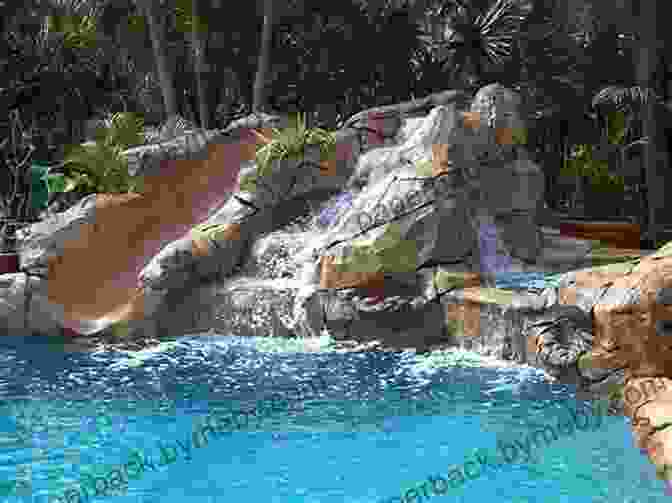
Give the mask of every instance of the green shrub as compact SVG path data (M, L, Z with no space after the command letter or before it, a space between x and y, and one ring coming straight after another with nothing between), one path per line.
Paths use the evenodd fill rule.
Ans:
M565 163L561 170L561 175L565 177L570 177L583 176L587 177L592 189L601 192L614 192L619 193L624 191L625 187L625 180L621 175L610 174L607 161L598 160L593 157L594 147L588 144L575 145L569 159Z
M562 176L587 176L592 189L599 192L606 192L619 193L625 191L625 181L623 177L609 172L609 163L604 160L594 159L595 146L587 144L575 145L570 157L561 170ZM627 122L625 114L621 112L612 112L607 118L607 139L609 145L622 147L627 134Z
M336 151L335 133L318 128L306 129L305 115L297 114L291 121L290 127L280 130L273 128L273 134L271 138L265 138L268 142L264 145L259 147L256 153L256 159L257 169L256 173L248 175L241 180L241 189L252 192L256 191L256 178L268 175L274 162L278 160L301 157L304 153L307 146L314 145L319 145L321 153L321 160L332 159Z
M106 126L99 128L96 132L96 140L94 145L77 145L69 151L64 162L68 172L65 177L65 185L63 192L79 191L93 193L123 193L140 190L140 177L134 177L129 174L127 163L120 153L129 148L143 144L143 119L135 117L133 113L116 113L108 120Z

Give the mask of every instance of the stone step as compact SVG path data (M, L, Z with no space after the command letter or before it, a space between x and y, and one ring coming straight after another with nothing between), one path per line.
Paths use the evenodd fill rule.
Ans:
M511 359L520 363L533 364L536 360L536 342L527 336L527 327L541 314L550 301L549 292L537 293L530 291L515 291L478 285L478 277L471 273L443 272L456 286L462 276L464 283L462 288L449 292L442 296L441 301L444 308L448 330L453 332L454 342L463 349L502 359ZM653 250L623 249L602 246L592 251L588 251L583 258L579 257L575 248L577 240L568 239L565 243L564 238L552 241L553 246L545 248L537 267L544 272L567 271L604 265L608 263L617 263L646 256L654 252Z
M521 364L534 364L536 355L535 341L528 340L526 327L536 319L546 305L546 296L530 292L518 292L495 288L471 287L445 294L441 299L444 310L447 330L452 343L465 350L473 351L483 355L505 360L511 360Z
M457 287L461 276L464 282L462 288L446 293L441 299L444 308L448 330L454 332L455 342L464 349L501 359L511 359L520 363L533 363L536 359L535 341L527 339L526 327L539 316L550 301L551 292L516 291L479 285L479 280L474 274L454 272L443 272ZM620 262L643 257L653 252L653 250L629 250L595 245L595 250L586 249L586 244L574 239L554 238L545 242L550 245L542 250L542 256L535 266L540 272L562 272ZM577 248L585 253L583 257L577 252Z
M641 258L653 252L653 250L629 249L613 247L596 240L581 239L562 236L556 229L542 228L544 246L536 263L544 270L550 272L566 272L570 270L603 265L609 263Z

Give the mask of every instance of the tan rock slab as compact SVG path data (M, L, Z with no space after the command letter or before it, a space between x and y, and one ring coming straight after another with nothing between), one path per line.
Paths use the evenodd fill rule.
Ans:
M336 257L332 256L322 256L320 262L321 267L320 286L323 288L368 288L379 289L383 287L385 278L383 272L356 271L343 271L341 266L335 263Z
M463 299L460 303L450 304L446 304L446 321L457 321L463 328L463 335L466 337L476 337L482 335L482 331L485 327L482 326L482 310L485 304L493 304L510 305L515 294L509 291L493 288L471 287L463 290Z
M661 305L656 302L656 295L660 289L672 287L672 258L666 257L659 259L644 258L629 274L613 279L610 288L615 290L618 302L599 302L594 308L594 329L596 353L603 354L610 352L627 365L630 375L642 377L657 376L672 376L672 337L657 333L657 324L672 321L672 305ZM627 303L627 295L638 297ZM617 297L622 292L622 298Z

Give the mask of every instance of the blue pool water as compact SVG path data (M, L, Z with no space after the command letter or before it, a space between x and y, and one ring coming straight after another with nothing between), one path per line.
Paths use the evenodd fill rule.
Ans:
M528 290L538 292L549 286L556 285L559 279L563 275L560 273L527 272L514 272L505 271L499 272L495 275L495 285L497 288L514 290Z
M336 351L327 338L311 341L243 338L201 334L164 343L158 348L133 354L121 352L67 353L39 338L0 337L0 483L20 479L18 490L0 489L0 502L44 502L76 485L85 472L102 478L137 452L155 462L161 459L158 445L175 446L178 440L184 444L203 417L243 408L260 411L274 393L280 408L259 414L259 420L192 450L190 461L181 450L173 463L149 469L116 493L87 500L126 503L227 503L235 501L250 503L370 503L386 501L438 474L446 477L452 464L462 465L478 449L494 451L497 444L523 438L529 432L568 416L565 409L581 407L569 387L546 382L537 369L486 367L484 359L466 352L435 352L426 356L409 352L347 353ZM503 502L642 503L669 501L647 460L632 445L630 430L624 417L607 417L596 431L576 432L532 450L532 460L520 459L448 491L445 496L431 495L413 501Z

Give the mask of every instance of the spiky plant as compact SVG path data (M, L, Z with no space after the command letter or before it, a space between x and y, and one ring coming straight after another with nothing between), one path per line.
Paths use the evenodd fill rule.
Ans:
M493 66L500 66L513 56L516 39L520 36L522 25L532 9L532 3L528 0L495 0L487 9L479 8L476 2L467 3L462 0L453 0L439 10L438 14L448 18L444 40L436 43L429 34L419 37L428 45L438 47L444 67L453 66L453 78L471 68L473 85L477 86L483 82L486 70Z
M335 134L319 128L306 128L305 114L298 114L290 119L290 126L282 130L272 127L272 135L268 137L257 131L252 130L262 141L256 152L257 171L241 178L240 185L240 190L252 192L256 191L258 178L266 176L271 172L274 162L279 160L302 156L305 152L306 147L313 145L319 145L322 161L335 157L336 147ZM197 239L208 239L217 240L217 235L226 229L226 224L204 224L193 229L191 234Z
M659 98L653 89L645 87L637 86L626 87L622 86L607 86L598 92L594 97L592 101L592 107L601 111L606 109L608 111L614 109L618 111L629 113L636 113L651 101L655 102L659 102Z
M241 182L241 190L256 191L256 178L267 176L270 172L275 161L302 156L308 146L319 145L321 153L321 161L331 158L335 155L336 147L335 134L319 128L307 129L305 119L305 114L298 114L290 119L290 127L280 130L273 128L271 138L255 131L264 144L256 151L256 163L258 168L256 173L244 178Z
M609 141L613 144L621 143L628 137L632 142L623 147L626 149L637 144L647 143L648 138L642 138L632 141L641 127L642 114L646 106L653 102L658 106L662 102L653 89L639 86L626 87L622 86L607 86L599 91L593 98L591 105L598 112L599 116L606 120L608 126L607 130L611 129L620 135L616 142L611 131ZM616 125L616 121L624 122Z
M273 138L268 138L256 132L264 141L265 145L259 148L256 155L256 160L259 167L261 176L267 174L273 161L304 154L306 146L313 145L319 145L323 158L330 154L335 146L335 138L333 134L319 128L311 129L306 128L305 114L297 114L294 118L290 119L291 125L281 131L273 128Z
M121 156L121 152L131 147L142 144L143 140L142 134L143 120L135 117L133 113L117 113L107 120L107 125L98 129L96 133L96 141L94 145L82 145L74 147L67 156L63 164L69 171L65 178L65 185L64 192L79 190L87 192L115 193L132 191L140 188L140 178L136 178L129 175L126 162Z

